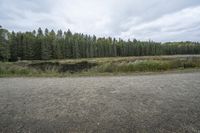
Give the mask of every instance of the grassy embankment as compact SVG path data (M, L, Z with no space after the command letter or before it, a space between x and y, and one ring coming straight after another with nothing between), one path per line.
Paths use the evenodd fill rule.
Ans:
M130 74L144 72L162 72L174 70L177 71L177 70L200 69L200 56L154 56L152 57L136 57L104 58L79 59L62 60L40 61L31 61L9 62L0 62L0 77L8 77L29 76L42 77L67 76L88 76L101 75Z

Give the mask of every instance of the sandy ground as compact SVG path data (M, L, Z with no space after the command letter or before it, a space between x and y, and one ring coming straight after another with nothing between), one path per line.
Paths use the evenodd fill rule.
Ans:
M168 74L140 76L99 77L62 78L0 78L0 132L7 133L18 132L22 133L37 132L42 133L49 132L51 133L70 132L74 133L79 132L128 132L161 132L166 133L177 132L200 133L200 73L186 73L184 74Z

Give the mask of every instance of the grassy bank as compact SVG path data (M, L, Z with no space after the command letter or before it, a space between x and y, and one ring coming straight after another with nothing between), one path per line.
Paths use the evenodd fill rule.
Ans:
M200 68L200 56L156 56L152 57L137 57L103 58L84 59L66 60L62 60L40 61L31 61L9 62L0 62L0 77L26 76L33 76L37 77L39 76L44 77L42 76L48 77L61 76L71 76L78 75L82 76L99 75L106 75L125 74L145 72L160 72L190 69L196 69Z

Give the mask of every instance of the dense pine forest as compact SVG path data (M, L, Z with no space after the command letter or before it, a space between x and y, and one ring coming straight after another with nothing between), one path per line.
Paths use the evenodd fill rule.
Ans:
M109 38L111 37L105 38L98 38L95 36L86 35L78 33L73 33L69 30L65 32L59 29L56 33L54 30L49 31L47 28L43 31L40 27L37 31L27 32L10 32L7 30L0 27L0 60L3 61L31 60L43 60L58 59L81 58L104 57L129 56L143 56L164 55L187 54L200 54L200 43L196 42L173 42L163 43L151 41L139 41L135 39L131 40L125 41L121 39Z

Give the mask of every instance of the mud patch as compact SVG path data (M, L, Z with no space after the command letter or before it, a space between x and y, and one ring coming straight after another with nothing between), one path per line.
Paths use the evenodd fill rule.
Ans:
M39 63L29 64L29 67L39 70L44 71L56 71L60 73L66 72L70 72L72 73L84 71L90 69L98 64L94 63L90 63L86 61L81 61L83 62L73 63L66 63L62 64L58 62L43 62Z

